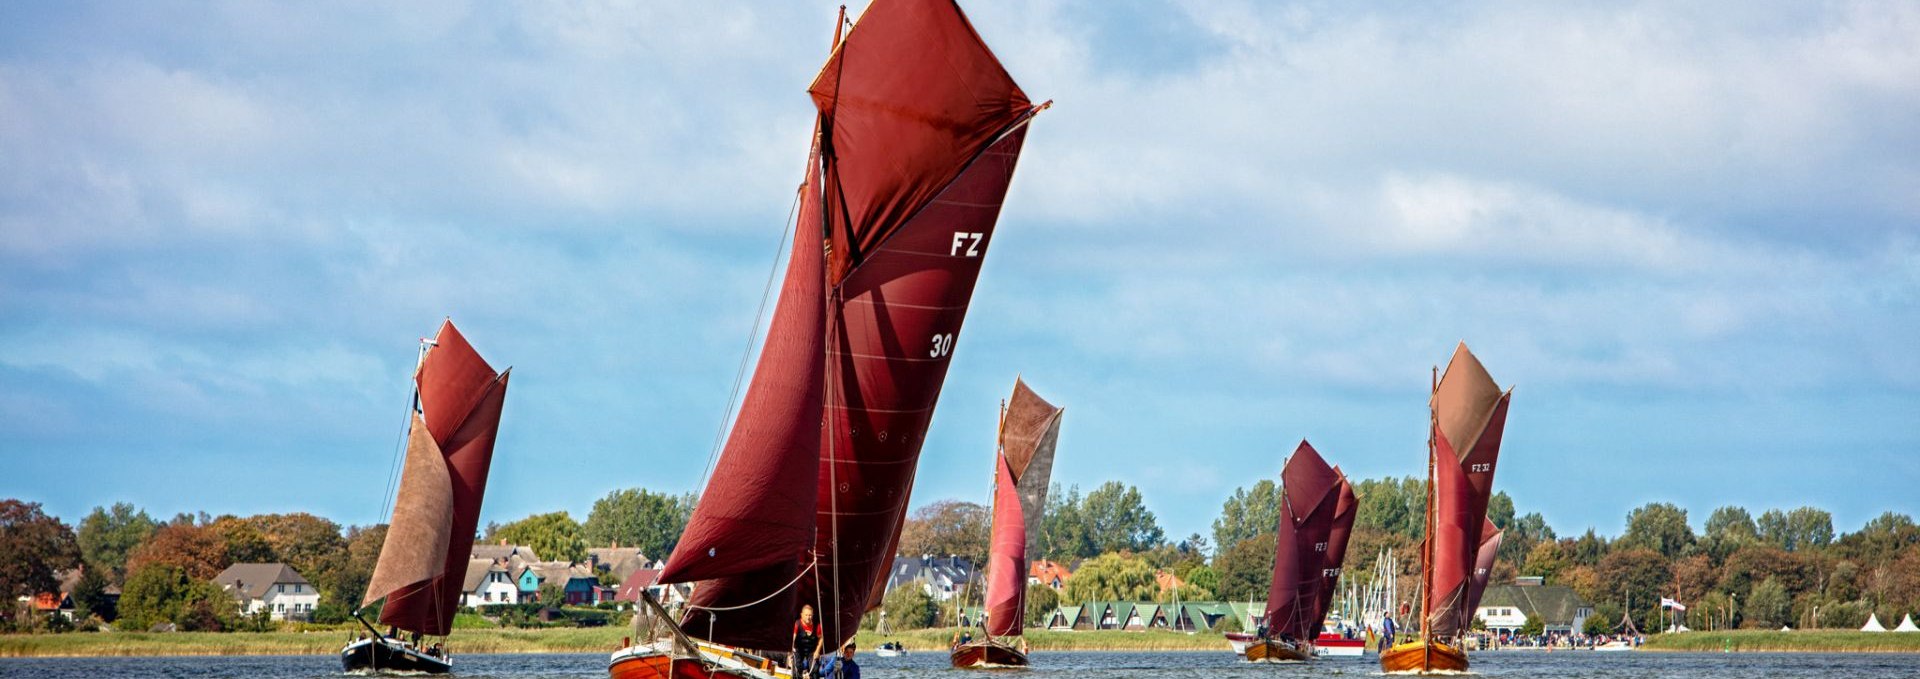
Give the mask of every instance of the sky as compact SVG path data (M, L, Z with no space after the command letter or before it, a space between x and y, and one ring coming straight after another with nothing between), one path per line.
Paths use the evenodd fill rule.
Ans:
M1628 510L1653 500L1680 504L1698 529L1715 506L1828 508L1843 532L1887 511L1920 512L1920 4L1872 2L1330 3L974 0L964 5L976 28L1032 99L1057 102L1034 121L923 452L914 501L988 500L996 409L1017 375L1066 410L1054 478L1085 490L1111 479L1137 485L1170 537L1204 533L1234 488L1277 475L1282 459L1303 437L1354 478L1423 474L1429 374L1464 339L1514 398L1496 487L1563 533L1620 533ZM6 3L0 6L0 497L26 498L73 522L94 506L129 500L156 515L311 511L350 525L385 521L387 480L404 426L417 341L451 316L485 358L514 370L482 519L502 522L557 509L584 520L594 499L626 486L682 493L700 487L780 244L813 120L805 88L827 53L837 8L832 2Z

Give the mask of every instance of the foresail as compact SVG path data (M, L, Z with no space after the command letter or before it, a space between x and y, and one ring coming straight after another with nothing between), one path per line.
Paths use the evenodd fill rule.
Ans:
M1010 459L996 455L996 481L991 530L989 562L987 566L987 633L994 636L1016 636L1021 634L1024 623L1024 597L1027 584L1026 533L1022 507Z
M451 479L442 452L429 434L423 419L416 413L412 418L400 485L395 498L395 505L385 539L361 605L366 606L408 585L426 581L443 573L446 566L444 558L450 541L453 506Z
M821 70L809 90L819 113L825 156L830 255L829 280L837 284L954 181L970 161L1031 114L1032 106L952 0L875 0Z

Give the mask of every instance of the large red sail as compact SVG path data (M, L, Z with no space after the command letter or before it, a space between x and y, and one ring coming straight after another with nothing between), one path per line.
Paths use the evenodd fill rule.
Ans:
M508 373L496 373L475 351L449 320L444 323L416 373L420 411L416 423L423 423L444 460L446 479L449 484L451 513L446 519L447 548L436 576L401 587L389 593L379 616L380 623L428 635L444 635L450 633L472 547L509 377Z
M952 0L875 0L821 70L809 91L819 111L826 168L827 225L830 236L830 280L837 284L955 180L972 160L1031 115L1033 107Z
M1282 471L1283 492L1276 538L1276 552L1265 616L1269 634L1308 641L1316 637L1326 612L1323 591L1332 589L1325 572L1340 565L1330 558L1336 552L1344 556L1344 538L1337 548L1332 543L1336 518L1339 514L1345 481L1306 441L1302 441ZM1350 530L1351 507L1349 507L1347 530ZM1351 506L1351 494L1349 490L1344 495Z
M1489 581L1503 537L1503 533L1489 521L1482 528L1483 536L1475 561L1475 566L1471 576L1468 594L1464 609L1468 611L1476 610Z
M709 482L659 580L669 583L699 580L686 621L687 631L719 643L766 642L768 634L754 632L795 615L801 591L790 586L811 561L821 437L824 378L824 279L818 174L810 170L803 192L788 269L755 372L742 407ZM758 601L762 603L737 613L725 610ZM785 641L756 647L781 648Z
M1472 613L1472 580L1487 529L1486 515L1511 392L1502 392L1464 344L1459 346L1433 397L1434 430L1432 497L1430 580L1424 607L1427 635L1434 638L1453 637L1467 629Z
M727 471L717 469L701 504L717 506L687 531L701 540L676 548L667 579L701 580L684 625L688 633L735 647L785 649L799 604L812 602L822 615L825 649L850 639L861 616L876 603L904 517L921 447L1024 137L1025 123L1035 112L952 1L875 0L809 88L819 111L818 162L811 166L801 225L779 309L798 318L808 295L824 313L824 332L776 318L767 342L825 342L814 350L787 346L779 360L761 359L750 389L794 392L753 414L745 405L723 458L739 463ZM803 498L788 486L815 484L813 505L788 514ZM776 422L749 440L740 439L748 423ZM732 503L715 500L715 488L740 489ZM818 389L803 389L818 366L825 369ZM723 549L759 570L725 564ZM762 493L781 496L762 504L750 502ZM734 527L705 522L736 518Z
M1328 546L1320 574L1322 579L1318 599L1317 608L1323 621L1338 589L1337 584L1343 570L1344 557L1357 511L1357 499L1349 482L1337 465L1333 471L1340 478L1333 513L1332 523L1327 542Z

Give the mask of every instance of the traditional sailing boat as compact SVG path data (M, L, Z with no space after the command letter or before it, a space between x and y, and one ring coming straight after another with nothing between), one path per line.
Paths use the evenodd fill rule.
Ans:
M451 671L452 659L444 650L420 648L419 637L449 635L471 552L510 372L495 373L448 319L432 340L424 340L415 378L415 390L402 475L389 528L361 606L386 598L377 618L381 624L414 634L414 644L383 633L355 614L373 635L347 644L340 653L344 669L441 673Z
M1229 634L1229 641L1247 660L1259 662L1303 661L1315 656L1315 641L1319 638L1341 571L1357 505L1351 486L1337 467L1329 466L1311 445L1303 440L1284 465L1281 476L1283 484L1276 538L1276 553L1261 631L1254 635Z
M1512 390L1502 391L1464 343L1459 344L1443 376L1437 377L1430 401L1430 437L1428 507L1423 554L1422 623L1419 638L1382 651L1380 659L1383 672L1465 671L1469 664L1461 642L1485 586L1501 538L1486 514Z
M1012 396L1003 408L996 459L990 547L987 569L986 616L983 639L955 646L950 653L951 666L962 668L1008 668L1028 666L1023 633L1028 574L1026 557L1031 540L1039 534L1063 410L1045 401L1017 378ZM1009 641L1021 637L1019 644Z
M820 611L821 651L828 652L851 639L863 614L878 604L901 530L919 454L1030 120L1047 106L1031 104L951 0L876 0L835 48L809 89L818 112L786 276L749 390L702 497L657 582L698 582L683 618L676 624L652 600L641 597L661 635L647 634L609 659L612 677L772 676L777 672L774 658L790 648L801 603Z

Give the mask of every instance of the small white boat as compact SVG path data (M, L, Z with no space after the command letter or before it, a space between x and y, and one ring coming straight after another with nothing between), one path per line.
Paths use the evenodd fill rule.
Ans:
M1632 651L1636 649L1628 642L1623 640L1617 640L1596 646L1593 650L1607 652Z
M904 647L896 642L888 642L878 646L875 652L876 656L885 658L906 656L907 652Z

